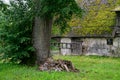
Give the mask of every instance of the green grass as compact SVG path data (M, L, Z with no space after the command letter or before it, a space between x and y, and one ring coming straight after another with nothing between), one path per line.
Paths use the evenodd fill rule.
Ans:
M120 58L103 57L91 56L57 56L59 55L54 56L55 59L59 59L58 58L72 61L75 66L81 71L77 73L69 72L57 72L53 71L45 72L41 72L37 70L36 71L36 67L32 67L22 66L8 63L4 64L6 63L0 63L0 80L120 80Z

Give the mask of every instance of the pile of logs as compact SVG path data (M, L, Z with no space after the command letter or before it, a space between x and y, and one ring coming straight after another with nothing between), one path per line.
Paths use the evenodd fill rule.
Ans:
M74 72L79 72L79 70L74 67L71 61L58 59L59 60L54 60L50 58L43 64L44 65L39 66L39 70L44 71L51 71L52 70L57 71L61 71Z

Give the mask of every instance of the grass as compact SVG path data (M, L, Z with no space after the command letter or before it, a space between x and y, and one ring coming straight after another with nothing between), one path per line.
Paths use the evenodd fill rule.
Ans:
M57 72L53 71L45 72L41 72L36 70L36 67L32 67L22 66L14 64L6 63L7 64L3 63L0 63L0 80L120 80L120 59L118 58L106 57L90 56L59 56L58 55L54 56L55 59L59 59L58 58L72 61L75 66L81 71L77 73L69 72Z

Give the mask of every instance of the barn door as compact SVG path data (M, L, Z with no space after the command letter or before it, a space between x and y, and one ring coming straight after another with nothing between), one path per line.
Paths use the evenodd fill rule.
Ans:
M72 49L71 51L73 55L81 55L82 53L82 41L80 41L74 39L73 38L72 43L71 45Z

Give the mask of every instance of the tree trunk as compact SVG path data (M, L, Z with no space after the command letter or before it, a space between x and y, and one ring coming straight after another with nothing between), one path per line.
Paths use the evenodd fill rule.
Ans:
M50 45L51 33L52 23L52 19L42 18L37 16L36 18L35 16L35 23L33 27L33 45L36 50L35 54L36 52L36 64L39 65L43 64L46 60L46 59L50 57Z

